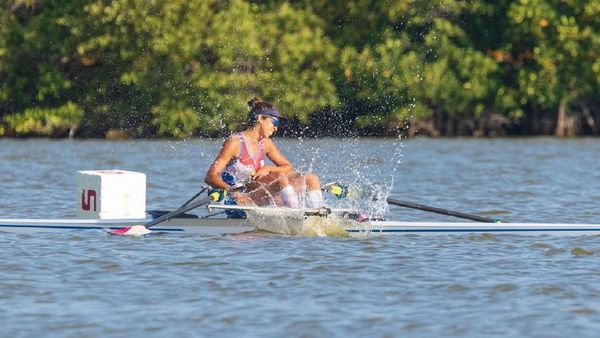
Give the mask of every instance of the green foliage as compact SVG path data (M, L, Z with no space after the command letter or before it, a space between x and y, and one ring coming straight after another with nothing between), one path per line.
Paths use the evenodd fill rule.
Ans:
M388 17L404 17L414 14L414 19L421 27L421 34L412 37L410 31L392 32L387 34L388 38L372 47L366 46L359 53L354 47L346 48L342 53L342 64L345 81L343 87L352 89L344 95L347 101L360 100L366 109L357 114L367 116L358 118L362 125L385 124L393 121L401 127L404 121L412 118L425 119L433 117L437 113L452 117L479 116L486 107L493 103L493 94L496 86L495 73L497 69L495 62L480 51L476 50L468 36L461 27L444 18L435 18L435 9L419 14L413 13L413 8L397 5ZM442 3L438 4L447 10L443 16L456 11L454 7ZM379 117L375 119L371 118L372 113ZM399 14L406 10L408 14Z
M510 64L516 69L513 73L514 89L508 93L512 97L503 106L522 111L522 107L529 107L535 110L543 110L548 117L556 116L560 105L569 105L573 104L586 107L592 104L592 98L597 95L599 80L597 67L600 56L598 41L600 24L600 2L571 0L558 3L546 0L525 0L511 4L507 15L510 21L508 31L512 37L505 48L510 54Z
M517 82L522 96L521 103L531 102L545 108L556 106L564 98L569 100L571 96L577 96L578 80L579 76L583 75L578 69L582 64L578 54L583 51L579 44L586 38L586 34L580 30L575 17L566 12L561 15L548 1L540 0L534 0L529 2L515 3L510 9L509 16L513 24L511 30L516 37L513 41L512 52L521 61L517 75Z
M424 104L435 110L442 110L450 116L462 114L466 114L477 117L482 113L483 109L491 103L493 99L492 94L496 86L494 74L497 67L494 61L481 52L474 49L466 33L458 26L444 19L439 19L434 22L431 32L425 37L424 47L436 55L430 62L424 63L423 78L420 91L413 93Z
M84 114L82 108L72 102L68 102L64 105L56 108L29 108L20 113L8 115L4 117L4 121L9 129L13 130L17 135L40 135L51 136L59 134L67 134L70 130L75 129L80 125Z
M152 123L158 127L157 135L161 136L179 138L183 138L192 134L195 129L199 128L201 124L201 120L197 112L187 107L183 106L178 110L169 103L165 102L162 104L169 107L163 110L161 106L156 107L154 113L155 119Z
M127 115L128 119L116 118L122 123L111 127L142 130L155 129L159 136L181 137L195 133L214 134L234 130L245 117L246 101L256 95L272 100L288 115L307 122L309 113L319 108L336 104L335 86L331 82L326 67L334 62L335 49L323 34L320 21L308 11L297 10L285 3L266 11L242 1L160 1L116 0L111 2L95 1L84 7L91 20L84 31L80 26L76 31L87 35L76 48L79 57L91 60L99 74L111 74L99 80L95 102L123 108L121 115Z
M317 112L330 111L336 119L344 119L349 127L377 133L403 128L406 121L430 121L445 134L454 132L440 124L461 121L478 121L493 113L504 117L524 132L544 132L534 126L544 120L556 120L559 107L566 107L570 114L584 118L591 132L598 133L600 72L600 0L512 0L459 2L451 0L374 1L370 0L270 0L264 1L222 0L9 0L0 5L0 105L0 135L61 135L77 126L81 136L100 136L110 129L124 129L139 137L148 136L181 138L199 135L222 135L236 129L245 118L248 100L255 95L275 103L297 128L317 126Z
M77 18L83 13L80 4L71 4L56 0L43 2L29 1L16 1L13 13L5 11L1 14L9 22L8 26L0 31L0 75L3 80L0 98L0 108L3 112L15 110L20 110L33 106L51 106L65 101L64 97L69 96L73 88L73 83L69 78L67 66L69 48L75 43L74 39L70 34L69 25L83 20ZM32 11L40 6L45 6L41 9L28 17L28 7Z

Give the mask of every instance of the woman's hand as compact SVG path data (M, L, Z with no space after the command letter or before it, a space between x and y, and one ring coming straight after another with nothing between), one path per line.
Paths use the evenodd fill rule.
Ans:
M270 166L263 166L257 171L255 173L252 177L254 180L258 180L269 175L272 171L272 167Z

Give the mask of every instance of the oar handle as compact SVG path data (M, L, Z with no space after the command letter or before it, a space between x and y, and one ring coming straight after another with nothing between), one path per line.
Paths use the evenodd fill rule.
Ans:
M390 204L398 206L410 208L425 211L461 218L468 219L480 222L494 223L498 223L502 221L497 219L493 219L470 214L444 209L433 207L415 203L404 201L399 200L391 198L387 198L386 201Z
M326 184L321 187L321 190L329 193L335 196L339 199L344 198L348 196L348 186L342 184L338 182L332 182Z

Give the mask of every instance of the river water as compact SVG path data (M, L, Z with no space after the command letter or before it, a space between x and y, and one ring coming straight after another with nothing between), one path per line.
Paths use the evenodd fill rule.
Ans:
M263 234L212 237L174 234L129 238L110 236L100 232L69 232L27 236L0 232L0 335L4 337L154 336L299 337L491 336L590 337L600 332L600 238L591 236L572 237L491 235L390 236L353 239L326 237L291 237ZM600 223L600 139L569 139L536 138L532 139L327 139L277 140L278 146L299 169L317 172L325 182L339 180L361 185L378 184L395 198L518 222L561 222ZM205 171L220 147L219 140L166 141L30 140L0 139L0 218L56 218L75 216L75 171L116 168L145 172L148 180L147 203L151 209L175 209L200 189ZM455 220L446 217L395 207L377 212L396 220Z

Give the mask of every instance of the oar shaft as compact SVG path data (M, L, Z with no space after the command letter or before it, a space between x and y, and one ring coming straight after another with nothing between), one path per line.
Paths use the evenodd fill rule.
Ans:
M214 200L212 196L207 197L202 199L181 207L173 211L163 215L143 225L147 228L149 228L164 221L184 213L190 210L195 208L206 204Z
M191 200L187 202L181 207L173 211L159 217L143 225L144 227L148 228L160 223L198 207L209 203L218 199L214 192L207 197L189 204L188 204ZM243 188L246 184L241 184L226 191L227 192L232 192L237 191Z
M425 211L456 217L461 218L468 219L480 222L495 223L501 222L498 220L479 216L450 210L433 207L415 203L404 201L399 200L391 198L387 198L387 202L393 205L415 209Z
M203 187L202 189L191 198L182 205L181 207L185 207L186 206L190 203L205 191L209 188L207 187Z

